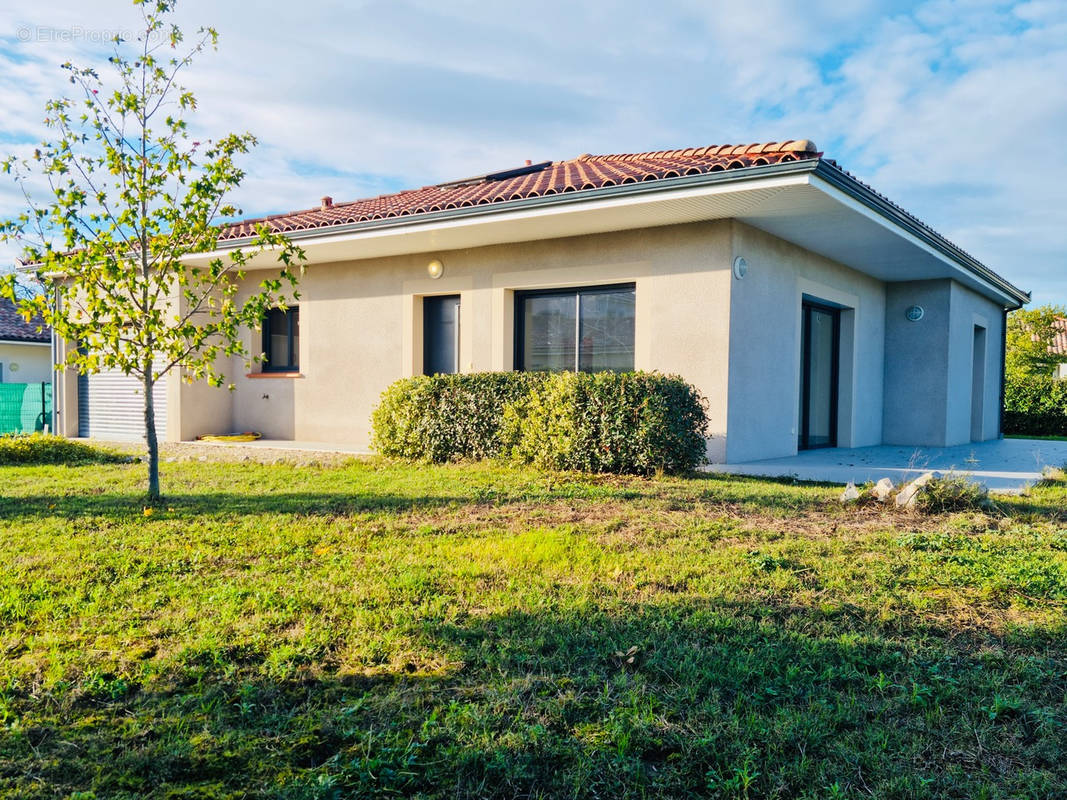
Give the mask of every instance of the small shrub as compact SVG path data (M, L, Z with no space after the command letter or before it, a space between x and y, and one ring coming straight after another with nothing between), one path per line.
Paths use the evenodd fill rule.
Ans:
M501 451L500 427L505 406L529 395L532 388L546 377L536 373L502 373L420 376L398 380L386 389L372 416L372 444L379 453L388 456L439 463L458 460L478 460L497 456Z
M934 477L922 488L916 500L916 506L922 511L930 514L987 509L990 504L988 492L984 487L962 476Z
M501 456L551 469L643 474L685 471L703 463L707 428L706 403L699 393L681 378L650 373L530 373L515 372L427 376L404 379L388 387L373 415L373 446L384 455L437 462Z
M0 466L15 465L30 465L67 464L76 465L98 463L113 463L128 460L123 455L58 436L39 433L26 435L12 435L0 436Z
M549 375L524 404L513 403L506 408L503 438L509 442L512 458L544 468L593 472L651 474L660 471L672 473L687 471L704 462L707 421L705 401L694 388L679 377L640 372L560 373Z

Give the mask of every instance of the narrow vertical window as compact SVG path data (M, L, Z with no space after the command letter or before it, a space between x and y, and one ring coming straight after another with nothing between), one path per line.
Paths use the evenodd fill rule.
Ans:
M802 309L801 369L800 374L798 450L837 446L838 383L840 343L840 309L804 302Z
M451 374L459 372L460 296L434 296L423 298L423 370L426 375L443 374Z

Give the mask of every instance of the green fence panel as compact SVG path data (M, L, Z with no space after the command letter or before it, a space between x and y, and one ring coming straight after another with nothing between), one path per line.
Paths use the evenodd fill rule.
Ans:
M52 402L52 386L50 382L43 383L0 383L0 434L27 433L43 430L45 425L51 425Z

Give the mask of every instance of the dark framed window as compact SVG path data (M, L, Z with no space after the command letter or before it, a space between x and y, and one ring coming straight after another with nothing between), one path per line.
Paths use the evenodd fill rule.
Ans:
M299 309L294 306L286 309L273 309L268 312L263 325L263 352L267 355L263 365L263 371L280 372L299 371Z
M423 301L423 350L424 374L429 375L459 373L460 295L455 295L425 297Z
M837 447L839 376L840 346L840 309L804 300L802 307L802 329L798 450Z
M635 284L548 290L520 291L515 294L515 369L525 371L631 371L634 363Z

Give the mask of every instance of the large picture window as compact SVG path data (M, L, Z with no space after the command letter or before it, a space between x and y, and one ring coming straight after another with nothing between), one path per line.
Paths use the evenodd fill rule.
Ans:
M263 351L266 355L266 359L263 363L263 370L271 372L294 372L299 370L299 317L298 308L294 306L286 309L273 309L268 312L263 325Z
M516 292L516 369L528 371L631 371L634 367L635 288L633 284L560 290Z

